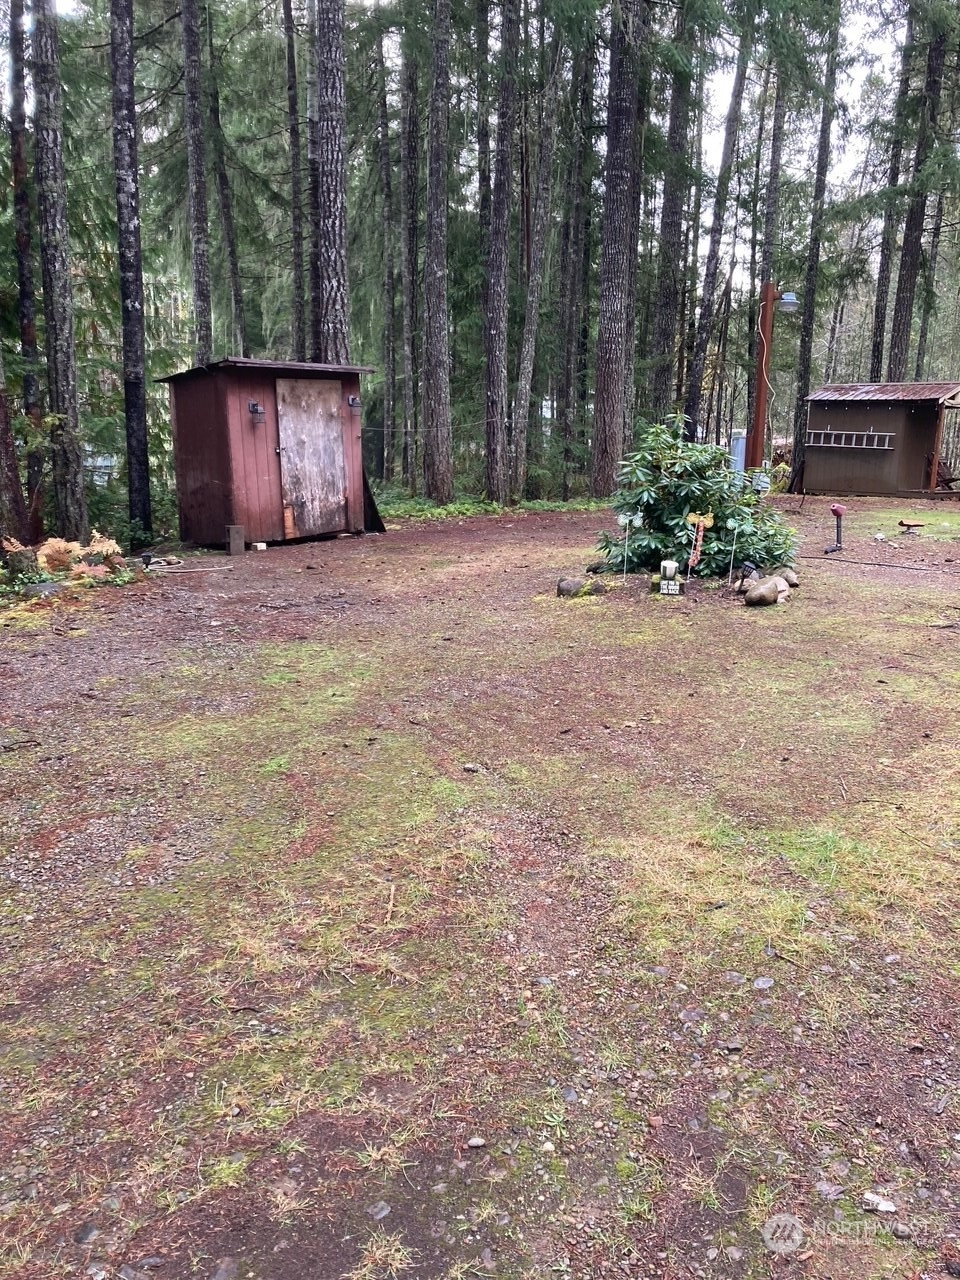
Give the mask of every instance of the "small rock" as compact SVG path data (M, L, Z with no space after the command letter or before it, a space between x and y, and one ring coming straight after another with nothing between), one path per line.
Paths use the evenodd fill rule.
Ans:
M834 1201L840 1199L844 1193L844 1189L841 1185L829 1182L828 1180L820 1180L815 1185L815 1189L825 1200Z
M74 1234L73 1238L75 1243L79 1245L85 1245L96 1239L100 1234L100 1229L92 1222L86 1222L80 1226Z
M541 1152L548 1154L555 1152L555 1145L549 1141L545 1141L541 1147Z
M761 576L758 571L752 570L749 574L741 576L736 585L736 591L742 595L749 590L752 585L760 582Z
M579 1096L576 1089L571 1086L564 1089L562 1093L563 1100L569 1103L573 1103L578 1101Z
M743 1042L738 1039L732 1039L720 1045L720 1048L728 1054L734 1054L742 1052L743 1048Z
M367 1208L367 1213L376 1221L380 1221L390 1214L392 1208L387 1202L380 1200Z
M863 1194L862 1201L862 1206L865 1211L884 1214L897 1212L897 1207L894 1202L884 1197L878 1193L868 1191Z
M756 990L766 990L772 988L775 984L774 978L762 976L755 979L753 985Z
M463 771L468 773L475 774L479 773L481 771L479 766L475 764L465 764L463 767Z
M738 1246L730 1246L725 1249L726 1257L733 1262L740 1262L744 1257L744 1250Z
M891 1229L891 1233L895 1238L903 1240L910 1239L912 1235L911 1227L906 1223L899 1221L895 1221Z
M26 597L44 597L56 594L66 589L69 584L65 581L27 583L21 589L22 595Z
M128 1264L123 1264L120 1268L118 1273L120 1280L149 1280L147 1273L136 1269Z
M783 579L789 588L797 588L801 585L797 574L793 568L789 566L784 566L776 570L776 575Z
M698 1008L685 1008L679 1015L681 1021L688 1024L698 1022L705 1016L703 1010Z
M479 1136L474 1136L469 1138L466 1145L470 1148L477 1149L484 1147L486 1143L485 1139Z

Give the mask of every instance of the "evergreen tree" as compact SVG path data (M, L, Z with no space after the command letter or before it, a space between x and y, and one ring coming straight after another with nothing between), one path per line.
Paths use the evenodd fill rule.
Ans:
M67 208L67 178L64 159L63 113L57 17L51 0L34 0L33 66L36 103L36 176L43 289L54 508L57 533L66 539L86 542L89 529L80 438L70 236Z
M111 0L111 64L114 162L116 193L123 359L124 411L128 483L128 507L131 521L147 539L152 533L152 523L146 403L146 360L145 307L141 240L140 189L134 71L134 23L133 0Z
M184 111L187 157L195 344L195 363L201 367L211 362L213 352L209 239L205 149L202 103L202 66L198 0L182 0L181 11L184 66Z
M447 189L450 74L449 55L451 16L450 0L436 0L433 30L433 79L430 96L429 113L427 220L424 273L424 343L423 396L424 418L424 480L426 496L441 504L452 501L453 491L447 279Z

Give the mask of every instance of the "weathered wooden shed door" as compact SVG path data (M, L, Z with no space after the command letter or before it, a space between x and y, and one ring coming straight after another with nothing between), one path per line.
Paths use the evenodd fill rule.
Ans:
M289 538L336 532L346 528L347 483L341 417L341 385L340 380L276 379L285 538Z

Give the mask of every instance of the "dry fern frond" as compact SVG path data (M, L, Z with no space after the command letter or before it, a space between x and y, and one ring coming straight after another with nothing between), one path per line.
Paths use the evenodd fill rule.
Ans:
M100 555L104 557L122 555L122 550L117 542L93 529L91 535L89 543L83 550L83 554Z
M83 550L78 542L68 542L63 539L54 537L46 540L37 550L37 561L48 573L68 569L72 563L82 555Z
M11 537L0 540L0 546L6 552L21 552L27 549L24 545L19 542L16 538Z
M110 568L104 564L96 565L90 565L83 562L73 564L70 570L70 577L76 579L100 579L108 577L111 572Z

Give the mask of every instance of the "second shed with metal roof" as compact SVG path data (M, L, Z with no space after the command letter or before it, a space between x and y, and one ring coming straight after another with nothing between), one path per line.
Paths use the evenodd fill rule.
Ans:
M940 383L830 384L808 395L808 421L805 442L803 487L807 492L874 495L893 494L914 495L946 488L960 468L960 382Z

